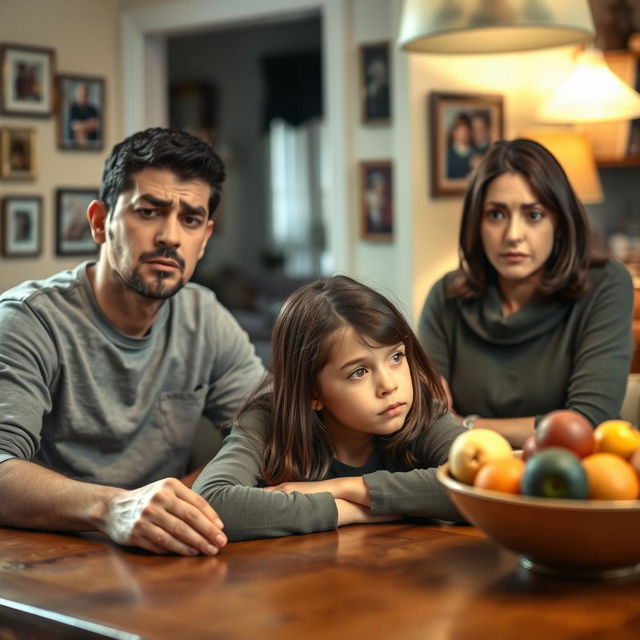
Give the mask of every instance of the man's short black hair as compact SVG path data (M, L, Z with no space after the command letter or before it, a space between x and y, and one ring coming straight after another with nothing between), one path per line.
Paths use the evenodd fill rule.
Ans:
M132 186L132 176L148 167L167 169L173 172L182 180L201 179L211 186L211 194L208 205L209 219L213 216L219 202L225 175L224 164L211 145L184 131L156 127L137 132L115 145L105 162L100 193L100 198L111 212L120 194Z

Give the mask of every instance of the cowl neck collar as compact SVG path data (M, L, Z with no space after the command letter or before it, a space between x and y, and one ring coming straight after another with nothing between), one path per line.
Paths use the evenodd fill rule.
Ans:
M556 300L536 293L521 309L505 317L503 316L500 294L495 278L488 283L486 291L482 298L458 299L461 316L470 330L485 341L499 345L512 345L521 343L547 333L564 320L571 307L571 303Z

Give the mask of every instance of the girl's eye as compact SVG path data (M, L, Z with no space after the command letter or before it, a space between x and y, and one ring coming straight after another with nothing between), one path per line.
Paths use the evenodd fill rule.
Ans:
M350 373L349 378L349 379L353 379L362 378L366 374L366 370L363 366L359 368Z
M400 351L396 351L391 357L392 362L396 363L400 363L406 356L405 352Z

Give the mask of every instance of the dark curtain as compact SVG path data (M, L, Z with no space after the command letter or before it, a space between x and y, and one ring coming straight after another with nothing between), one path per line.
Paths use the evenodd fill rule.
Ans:
M264 57L262 63L266 99L264 107L263 129L267 131L272 120L281 118L291 125L298 126L311 119L322 116L322 72L320 51L309 53L299 53Z

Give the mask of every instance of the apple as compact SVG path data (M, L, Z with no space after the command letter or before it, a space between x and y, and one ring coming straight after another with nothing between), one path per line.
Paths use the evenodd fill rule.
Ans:
M549 447L535 453L526 463L521 482L521 494L528 496L536 496L554 498L587 499L589 492L589 488L587 475L579 457L569 450L562 447Z
M569 410L557 410L546 414L540 421L535 432L536 451L551 447L563 447L575 453L579 458L583 458L593 453L595 448L594 430L590 422L579 413Z
M473 484L475 476L482 465L488 461L498 458L510 458L514 454L510 444L503 436L492 430L478 428L469 430L461 434L453 441L449 453L449 466L452 477L467 484Z
M522 451L522 460L526 461L535 454L537 450L536 443L536 437L534 433L526 438L523 444Z

